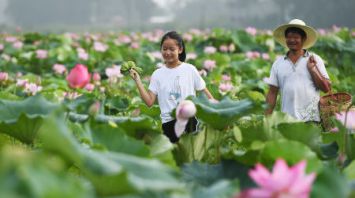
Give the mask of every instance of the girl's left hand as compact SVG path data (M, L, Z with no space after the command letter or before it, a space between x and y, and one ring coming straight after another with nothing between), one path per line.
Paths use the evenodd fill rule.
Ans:
M130 71L130 75L134 81L135 80L136 82L140 81L140 75L138 74L139 73L134 70L134 69L130 69L129 73Z

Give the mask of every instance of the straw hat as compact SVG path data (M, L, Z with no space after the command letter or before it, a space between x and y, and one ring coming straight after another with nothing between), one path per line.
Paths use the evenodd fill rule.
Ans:
M303 44L303 48L307 49L314 45L317 39L317 34L316 30L311 27L306 25L305 22L299 19L292 19L288 24L284 24L278 27L273 31L273 35L276 41L280 43L282 46L287 47L285 36L285 32L287 28L292 27L296 27L301 29L306 33L307 37Z

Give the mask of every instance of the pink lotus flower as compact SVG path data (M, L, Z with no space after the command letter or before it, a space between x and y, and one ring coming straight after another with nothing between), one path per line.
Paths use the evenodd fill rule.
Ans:
M93 72L93 80L96 81L96 82L101 80L101 77L99 73L95 72L94 74Z
M324 29L319 29L317 30L319 34L319 35L323 36L326 35L326 30Z
M163 60L163 59L162 55L160 51L154 51L152 52L148 52L149 55L154 58L154 59Z
M85 87L84 87L87 91L92 92L94 90L95 86L94 84L88 83L88 85L87 83Z
M36 58L41 59L46 59L48 55L48 51L46 50L45 50L40 49L36 50Z
M121 43L126 44L131 42L131 38L129 36L125 35L120 35L118 38L119 43Z
M197 58L197 54L195 53L187 53L186 58L186 60L193 60Z
M93 46L95 51L100 52L105 52L108 48L109 47L105 44L97 41L95 43L94 41L94 46Z
M83 49L81 48L77 48L77 51L79 59L84 60L88 60L89 56L87 52Z
M216 48L212 46L206 46L204 49L204 53L209 54L214 54L216 52Z
M28 82L28 80L26 79L17 79L16 84L17 87L25 87Z
M221 45L219 48L220 51L223 52L228 52L229 50L228 46L226 45Z
M90 81L90 74L86 66L81 64L77 64L70 72L66 79L68 82L70 87L73 88L82 88L86 86Z
M227 92L233 89L233 85L229 82L225 82L227 83L220 83L219 88L220 91L223 92Z
M146 39L151 42L159 42L160 38L160 36L156 36L158 35L151 33L153 32L144 32L143 34L142 32L142 36L145 40Z
M68 32L64 34L66 36L64 37L70 38L74 40L79 40L80 38L80 36L79 35L75 33Z
M201 30L193 28L194 29L190 29L189 32L194 35L198 36L202 34Z
M228 75L224 74L223 76L222 74L222 80L225 81L230 81L231 79L232 78Z
M255 36L257 33L257 29L253 27L247 27L245 30L247 33L253 36Z
M65 65L59 64L54 64L52 68L55 73L61 75L65 73L67 71Z
M23 46L23 42L19 41L17 41L13 43L13 47L17 49L21 49Z
M177 120L174 127L175 128L175 132L177 137L180 137L184 131L189 118L193 117L196 113L196 108L193 102L189 100L184 100L180 102L176 109L176 118Z
M336 114L336 119L340 121L347 129L351 129L354 130L355 128L355 110L351 110L347 112L341 112Z
M24 91L30 95L36 95L36 93L41 91L42 90L42 86L40 86L34 83L26 83L25 85L25 89Z
M189 42L193 40L193 36L191 34L187 33L186 33L183 35L183 39L188 42Z
M290 168L283 159L278 159L275 164L273 168L273 172L269 172L262 164L257 164L255 169L249 171L249 175L255 182L260 188L252 188L242 192L237 198L285 198L283 197L292 198L308 198L311 190L312 184L316 176L314 172L308 175L305 175L306 161L302 161Z
M212 60L205 60L203 64L203 66L206 70L210 71L214 69L216 66L216 61Z
M270 57L268 53L262 53L262 58L265 60L270 60Z
M130 47L134 49L138 49L140 46L138 42L132 42L130 46Z
M13 43L17 41L17 38L13 36L6 36L5 39L6 42Z
M259 58L260 57L260 53L256 51L247 51L249 52L245 52L247 53L245 54L248 59L252 59Z
M1 52L4 48L4 45L2 44L0 44L0 50Z
M0 72L0 82L5 81L9 80L8 79L8 73L6 72Z
M112 83L116 83L118 78L122 78L124 76L122 75L120 70L121 66L113 65L112 67L108 68L105 69L105 72L108 77L109 82Z

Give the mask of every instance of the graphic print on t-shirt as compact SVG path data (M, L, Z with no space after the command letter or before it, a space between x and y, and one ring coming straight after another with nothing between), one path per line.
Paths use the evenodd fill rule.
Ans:
M172 85L172 90L169 91L169 100L171 100L177 103L180 99L181 95L181 90L179 82L180 77L179 76L175 76L177 77L174 80L173 87Z

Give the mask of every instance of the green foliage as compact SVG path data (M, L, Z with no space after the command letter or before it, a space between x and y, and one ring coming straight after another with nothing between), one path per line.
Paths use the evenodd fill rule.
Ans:
M8 72L8 78L0 81L0 165L0 192L3 197L164 197L231 197L255 185L247 173L257 162L272 167L276 159L284 158L290 166L307 159L307 172L316 172L317 176L310 197L345 197L353 195L355 146L354 135L339 122L334 122L339 132L324 132L316 126L299 122L276 110L271 116L264 116L264 103L268 85L261 80L269 75L271 65L276 57L285 53L284 48L274 42L272 36L260 30L254 36L242 30L228 30L219 28L208 32L188 32L192 39L185 42L187 53L196 53L196 58L187 59L201 72L207 72L203 77L209 90L219 102L210 102L203 93L191 98L197 108L197 117L201 122L196 134L183 134L177 144L172 144L161 131L160 109L157 104L149 108L142 102L135 84L128 76L117 75L115 79L109 79L106 73L107 68L121 65L121 72L127 74L129 69L135 69L141 74L144 85L148 85L150 76L162 60L152 52L159 52L159 43L150 41L142 34L136 33L134 38L129 32L122 32L118 37L126 36L138 44L140 49L130 47L131 43L121 43L116 35L103 33L99 35L25 33L11 36L24 45L20 48L15 47L8 34L0 35L3 45L0 61L0 72ZM320 37L312 50L323 58L332 83L332 92L347 92L354 95L355 55L353 30L343 28L336 32L328 32ZM102 80L89 82L95 87L91 92L84 89L70 90L65 79L67 72L77 63L86 64L90 73L98 72ZM41 86L40 95L33 95L26 86L20 84L19 79ZM63 74L53 73L53 64L63 64L66 70ZM99 101L100 107L96 114L89 114L90 105ZM206 60L215 61L216 67L207 70L204 65ZM37 49L47 50L47 57L42 59L37 57ZM232 85L229 91L222 91L219 86L223 83ZM107 46L106 50L96 50L95 41ZM204 52L207 46L216 48L216 53ZM79 51L87 53L87 59L79 56ZM248 57L248 52L254 53L256 57Z
M214 102L209 101L205 95L201 95L196 98L192 98L192 100L195 104L197 108L197 117L207 124L216 129L220 130L232 125L242 116L252 112L254 110L254 106L252 102L248 100L236 101L231 100L229 97L226 97L217 103L212 103Z
M100 152L83 148L69 132L69 128L65 124L64 118L62 113L56 111L56 114L52 114L49 118L45 119L43 125L40 130L40 138L43 143L43 149L57 153L70 163L75 164L92 183L99 194L104 195L117 195L149 190L161 191L177 189L181 188L181 184L175 178L173 170L156 160L141 158L137 156L130 155L119 152Z
M7 134L23 142L28 144L32 144L35 139L37 135L38 130L42 123L43 118L44 118L54 109L59 106L48 101L39 95L35 95L37 96L30 97L22 101L0 100L0 132Z

